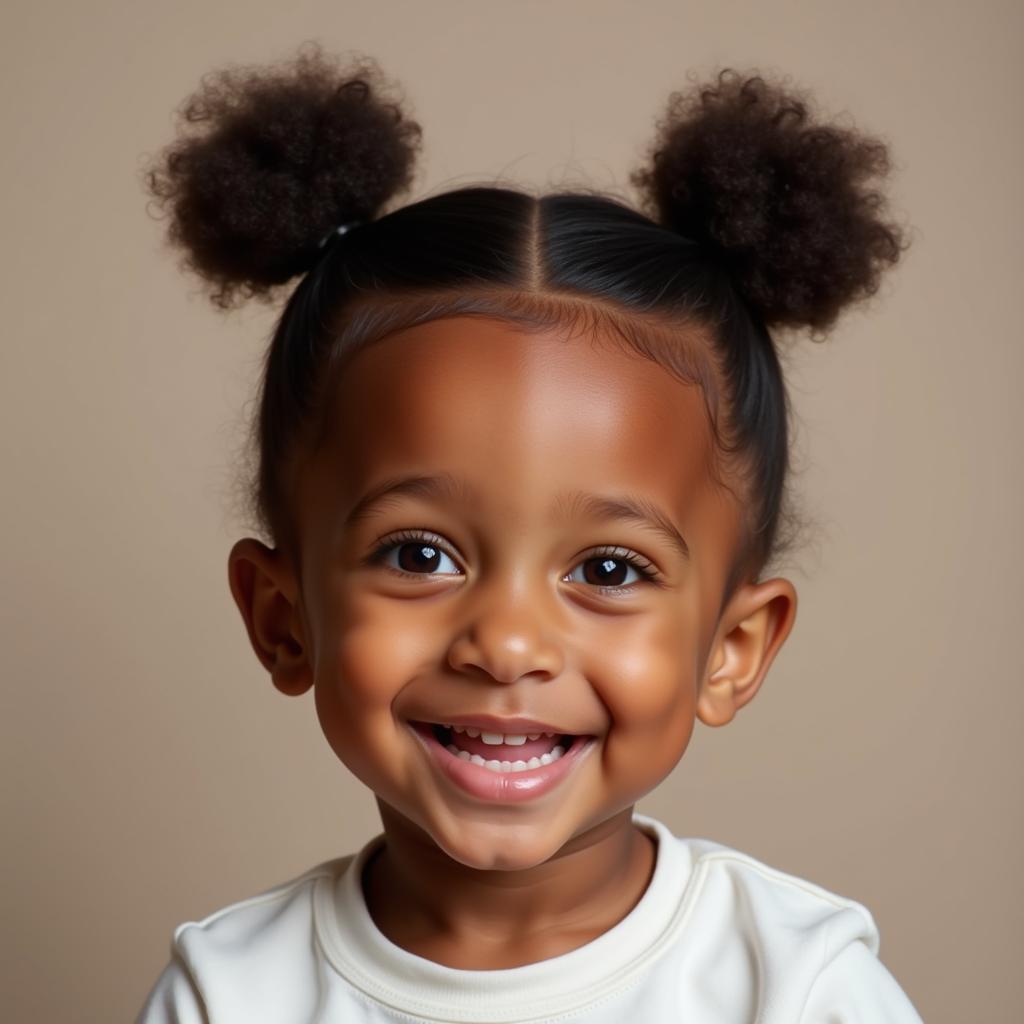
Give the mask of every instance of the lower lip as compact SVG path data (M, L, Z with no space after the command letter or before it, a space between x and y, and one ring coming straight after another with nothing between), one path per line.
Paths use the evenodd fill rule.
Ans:
M536 768L515 772L496 772L451 754L437 739L431 726L414 723L412 730L427 749L434 763L443 775L468 794L481 800L504 802L521 802L538 798L553 789L571 773L594 744L594 737L576 736L570 747L557 761Z

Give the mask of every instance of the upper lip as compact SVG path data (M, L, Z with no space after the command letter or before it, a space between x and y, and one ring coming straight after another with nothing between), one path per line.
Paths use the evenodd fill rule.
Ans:
M505 718L486 714L457 714L436 721L430 724L453 725L461 727L477 728L484 731L509 735L518 735L534 733L551 733L555 735L577 735L569 730L541 721L518 716Z

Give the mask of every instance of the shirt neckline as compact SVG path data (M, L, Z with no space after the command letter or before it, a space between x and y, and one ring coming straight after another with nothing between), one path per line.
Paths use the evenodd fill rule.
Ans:
M548 1017L601 1000L622 988L667 945L668 936L681 913L693 866L689 851L659 820L634 812L633 822L656 841L656 859L651 879L640 901L621 921L600 936L570 952L520 967L485 971L452 968L411 953L389 940L376 926L366 905L360 880L364 866L385 840L382 833L374 837L353 857L343 861L340 873L318 877L314 891L314 908L318 938L327 960L344 978L367 995L393 1009L431 1019L492 1024Z

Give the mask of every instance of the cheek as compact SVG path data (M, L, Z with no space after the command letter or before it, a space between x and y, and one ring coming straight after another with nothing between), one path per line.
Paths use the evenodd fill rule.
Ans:
M662 626L618 637L618 642L611 636L599 664L594 665L590 677L608 711L609 731L605 754L610 772L622 786L640 796L669 773L684 753L693 731L696 699L696 640L680 628Z
M421 653L414 636L407 631L380 623L365 623L358 626L351 626L339 632L336 640L334 664L325 683L342 687L346 698L356 706L352 710L390 702L420 661Z
M389 706L401 688L420 671L431 654L431 631L424 622L422 614L404 614L400 602L364 597L359 599L339 601L331 620L321 631L322 641L316 667L316 687L335 694L337 702L356 718L366 712Z
M647 628L605 632L606 639L591 677L599 687L601 696L616 721L632 729L655 728L667 718L693 705L695 697L695 676L696 642L683 629L654 625Z
M336 754L358 774L361 751L390 749L394 745L396 730L402 727L397 721L393 708L396 699L404 687L421 672L428 653L428 631L416 626L413 619L404 623L391 601L386 616L370 601L353 603L338 608L334 628L322 630L317 659L315 682L315 703L322 728Z

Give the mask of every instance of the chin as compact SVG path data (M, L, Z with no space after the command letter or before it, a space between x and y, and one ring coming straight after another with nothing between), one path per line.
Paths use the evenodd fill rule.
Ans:
M517 871L531 869L551 859L557 852L562 843L555 845L551 833L537 828L510 826L506 823L487 825L466 823L457 828L456 834L450 837L433 834L434 842L452 859L468 867L483 871Z

